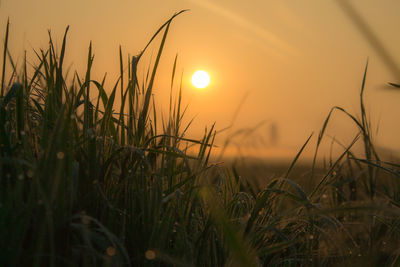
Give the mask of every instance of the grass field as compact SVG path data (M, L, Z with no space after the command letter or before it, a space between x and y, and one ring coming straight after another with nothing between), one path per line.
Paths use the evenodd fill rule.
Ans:
M318 135L308 139L291 163L262 173L256 165L215 164L210 159L216 132L213 126L206 128L203 138L195 141L185 134L189 125L181 125L185 110L181 104L181 93L172 82L169 114L161 116L152 97L154 81L170 25L178 13L160 27L148 44L160 37L159 48L144 80L138 78L137 68L148 46L139 55L127 58L120 50L120 80L111 88L104 88L105 80L91 80L91 70L94 63L91 45L88 53L86 74L73 73L72 79L66 79L63 65L68 28L60 49L56 51L50 36L48 49L35 51L37 59L31 68L26 59L21 69L16 67L7 51L8 27L6 31L2 67L0 105L0 261L2 266L361 266L400 266L400 165L395 162L386 162L380 158L372 142L371 129L363 101L367 65L364 77L360 77L360 112L352 115L340 107L332 108ZM325 129L337 112L345 113L360 131L353 142L344 146L341 154L322 165L317 163L319 146L325 137ZM311 144L316 147L314 161L307 166L297 166L303 148ZM363 153L355 153L352 148L355 143L363 145ZM175 61L171 81L175 80ZM114 104L117 98L121 99L121 105Z

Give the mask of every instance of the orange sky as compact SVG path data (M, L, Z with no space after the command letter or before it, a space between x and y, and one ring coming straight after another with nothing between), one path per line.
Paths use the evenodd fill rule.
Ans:
M3 33L7 17L11 20L10 49L15 58L21 60L22 51L47 46L47 28L51 30L59 45L66 26L70 25L67 55L74 68L81 72L85 69L87 47L92 39L95 53L95 70L99 78L107 71L111 79L110 84L115 81L118 70L118 46L122 45L124 53L136 54L142 49L158 27L174 13L182 9L191 9L173 21L155 89L156 102L167 108L171 70L174 58L178 52L178 74L183 72L185 103L189 103L188 119L196 115L192 133L196 135L200 130L216 121L218 130L229 125L236 109L246 95L247 96L235 122L235 129L254 126L265 119L266 124L244 142L248 146L255 145L260 147L261 140L269 147L271 121L276 125L277 145L282 151L292 151L300 147L311 132L318 132L331 107L335 105L342 106L352 112L358 112L358 98L364 67L368 56L370 63L367 85L367 106L375 127L379 125L377 144L383 147L400 151L400 125L398 120L400 113L400 92L382 89L387 81L400 82L387 69L375 52L334 1L308 0L288 0L276 1L254 0L250 1L236 0L148 0L144 1L132 0L107 1L102 0L2 0L0 7L0 25ZM398 33L400 0L356 0L351 2L368 22L396 61L400 63L400 37ZM349 142L354 133L348 120L338 114L328 132L344 142ZM189 84L190 76L197 68L209 71L213 83L206 89L201 91L196 90Z

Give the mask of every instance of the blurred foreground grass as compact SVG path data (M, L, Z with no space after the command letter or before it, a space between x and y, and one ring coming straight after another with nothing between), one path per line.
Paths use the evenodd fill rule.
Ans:
M2 266L356 266L399 265L400 217L400 167L397 163L383 162L374 147L363 101L367 66L361 88L359 115L353 115L338 107L333 107L316 139L315 160L307 169L299 169L296 164L303 150L311 141L311 135L290 165L276 171L276 175L263 177L263 183L255 184L251 172L238 166L213 164L209 161L215 135L214 126L206 130L203 139L193 140L184 135L190 125L181 125L185 110L181 105L181 89L174 99L175 61L172 73L169 115L159 116L152 96L153 84L170 25L179 12L159 28L143 51L125 61L120 49L120 78L111 89L104 88L105 80L97 81L91 79L93 56L91 45L88 53L86 74L74 73L71 82L67 82L63 62L66 49L67 29L60 51L56 51L50 36L48 49L35 51L38 61L30 68L26 58L20 71L14 64L7 48L9 26L6 31L1 84L0 114L0 261ZM344 146L342 154L328 162L323 169L316 167L317 154L327 126L335 112L344 112L360 131L353 142ZM143 54L159 34L161 38L157 55L144 80L138 80L137 69ZM351 151L355 142L363 143L364 153L358 156ZM120 107L114 103L117 97L122 99ZM195 147L197 154L187 153ZM6 77L8 66L12 75Z

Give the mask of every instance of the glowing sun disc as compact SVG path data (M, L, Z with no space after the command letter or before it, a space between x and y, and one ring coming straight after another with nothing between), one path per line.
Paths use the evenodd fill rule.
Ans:
M191 80L193 85L197 88L202 89L208 86L210 82L210 78L209 74L205 71L201 70L197 70L193 75Z

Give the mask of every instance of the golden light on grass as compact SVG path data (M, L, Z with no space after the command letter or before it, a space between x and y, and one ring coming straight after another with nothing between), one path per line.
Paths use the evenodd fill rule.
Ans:
M206 71L202 70L197 70L193 75L191 80L193 85L197 88L200 89L202 89L208 86L210 82L210 77L208 73Z

